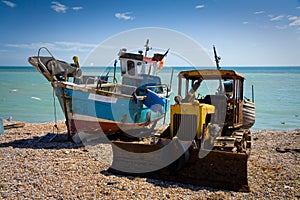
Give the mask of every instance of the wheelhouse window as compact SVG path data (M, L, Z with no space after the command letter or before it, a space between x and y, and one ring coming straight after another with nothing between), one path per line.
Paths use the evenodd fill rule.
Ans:
M135 74L135 65L133 61L129 60L127 62L127 70L128 74L134 76Z

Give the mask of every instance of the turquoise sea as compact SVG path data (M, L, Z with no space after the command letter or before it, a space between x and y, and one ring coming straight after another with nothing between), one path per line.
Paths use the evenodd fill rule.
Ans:
M251 85L254 85L255 93L256 115L256 122L253 130L266 129L293 129L300 128L300 67L235 67L233 68L225 67L222 69L234 69L245 76L245 96L251 99ZM47 122L55 120L55 112L58 120L65 119L62 112L56 97L54 102L52 87L50 83L32 67L8 67L2 66L0 69L0 118L8 118L11 116L13 120L17 120L29 122ZM192 69L188 67L164 67L160 74L164 83L169 83L171 79L172 69L174 69L172 84L172 89L176 94L177 80L177 75L180 71ZM91 75L98 75L105 74L109 69L112 76L113 71L111 68L97 67L83 67L83 73ZM56 104L56 109L53 108Z

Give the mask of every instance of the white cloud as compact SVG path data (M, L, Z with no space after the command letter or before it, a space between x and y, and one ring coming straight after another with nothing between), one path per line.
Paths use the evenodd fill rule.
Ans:
M265 11L258 11L253 14L257 14L256 15L265 13Z
M132 16L130 16L131 12L127 12L123 13L116 13L115 16L116 18L126 20L132 20L135 18Z
M7 47L21 48L28 49L37 49L44 46L47 47L49 47L50 48L54 46L53 44L49 43L32 43L30 44L6 44Z
M17 5L16 4L10 1L4 0L2 0L2 4L3 3L8 6L12 8L13 8Z
M289 26L300 26L300 17L298 16L288 15L287 17L289 21L291 21L289 24Z
M296 8L296 9L300 9L300 6L299 6L297 7Z
M290 23L289 26L300 26L300 17L297 17L297 19L293 20L294 21Z
M50 2L52 3L51 8L55 11L59 13L61 12L62 13L66 13L66 12L68 8L68 7L58 2L54 1Z
M281 20L286 16L282 15L278 15L280 16L273 17L269 20L271 21L280 21Z
M82 10L84 8L80 6L75 6L77 7L72 7L72 10L79 11L77 10Z
M73 42L69 42L62 41L58 42L55 42L55 44L64 46L68 46L72 47L75 46L81 48L94 48L98 45L94 44L85 43Z
M204 5L196 5L195 8L197 9L201 9L205 7Z
M97 48L97 44L82 43L76 42L71 42L59 41L61 42L45 43L38 43L20 44L6 44L7 47L19 48L28 49L32 49L36 50L40 48L41 47L46 47L51 50L60 51L68 51L85 52L89 52L95 48L96 46Z
M242 23L245 25L250 23L246 21L245 21Z
M293 21L293 20L297 20L299 18L296 16L288 16L288 20Z

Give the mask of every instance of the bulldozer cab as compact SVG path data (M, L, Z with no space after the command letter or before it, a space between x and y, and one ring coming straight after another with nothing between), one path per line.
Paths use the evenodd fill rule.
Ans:
M243 124L243 118L242 114L243 108L243 87L244 77L232 70L192 70L188 71L183 71L179 73L178 78L178 97L184 97L181 102L192 102L197 101L201 104L209 104L215 106L215 112L211 118L211 122L215 124L219 124L223 128L223 132L228 129L241 127Z

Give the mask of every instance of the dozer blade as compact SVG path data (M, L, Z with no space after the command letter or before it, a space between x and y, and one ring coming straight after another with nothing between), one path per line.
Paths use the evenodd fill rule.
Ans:
M249 192L250 190L248 185L247 172L247 163L248 155L245 153L237 153L229 152L214 150L201 150L201 154L206 155L205 157L199 159L199 151L193 149L190 152L190 156L188 161L184 167L177 173L184 178L181 181L190 184L220 188L237 191L244 192Z
M207 155L202 158L199 158L199 149L194 149L191 147L187 149L179 147L178 143L174 143L172 150L168 149L172 154L177 153L179 158L174 162L167 166L160 168L159 163L162 163L166 156L161 156L161 154L148 154L148 152L153 152L158 151L163 148L162 146L139 143L134 143L114 142L113 149L113 163L109 170L110 172L125 175L136 176L155 179L170 181L201 186L205 186L236 191L246 192L250 191L247 178L247 162L248 154L244 153L237 153L214 150L201 150L201 155ZM140 171L145 166L154 169L153 171ZM121 147L124 151L120 151Z

